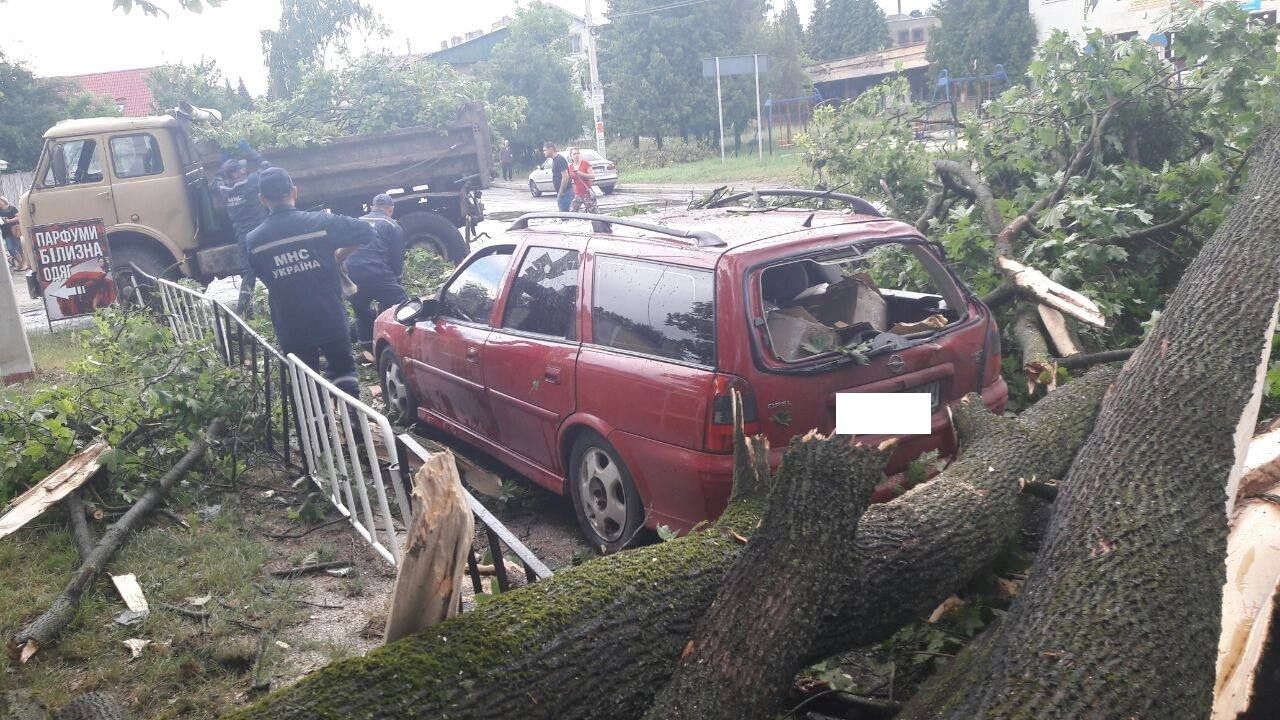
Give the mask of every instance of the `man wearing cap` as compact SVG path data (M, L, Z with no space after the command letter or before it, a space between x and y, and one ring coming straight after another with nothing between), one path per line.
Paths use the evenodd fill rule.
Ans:
M238 243L244 255L245 271L241 276L240 291L237 307L237 314L248 315L251 309L252 291L256 281L248 256L245 243L247 235L265 219L267 211L259 199L260 170L271 167L246 143L241 143L241 149L250 159L231 159L224 162L215 181L215 190L220 196L227 209Z
M359 393L341 284L340 264L356 247L374 242L377 237L370 224L357 219L323 212L303 212L295 208L297 191L288 172L275 166L260 173L259 194L269 213L265 220L246 237L251 268L268 289L271 318L282 351L294 354L311 368L318 370L320 355L325 357L329 381L355 398Z
M379 194L373 198L370 212L361 218L373 228L377 236L376 241L357 248L345 261L346 272L359 289L350 299L356 318L357 339L365 349L371 350L373 324L380 311L399 304L407 299L407 294L399 281L404 268L405 248L404 232L398 222L393 219L394 201L388 194Z

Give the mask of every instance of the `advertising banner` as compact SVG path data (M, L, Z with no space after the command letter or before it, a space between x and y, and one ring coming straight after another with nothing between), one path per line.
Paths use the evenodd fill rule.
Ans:
M36 275L42 290L49 321L61 320L88 314L112 304L116 299L117 291L110 267L105 226L103 219L87 219L63 223L39 226L32 229L32 245L37 261Z

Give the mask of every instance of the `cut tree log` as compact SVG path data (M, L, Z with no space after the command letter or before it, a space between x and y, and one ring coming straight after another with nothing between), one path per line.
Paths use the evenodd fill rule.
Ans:
M1227 545L1227 502L1235 487L1256 419L1280 297L1280 125L1265 127L1254 144L1255 164L1235 206L1186 271L1153 332L1123 368L1098 417L1097 424L1060 485L1045 541L1023 590L1001 622L922 688L903 711L903 718L1150 718L1200 720L1211 714Z
M713 528L667 542L607 556L557 573L553 578L502 595L476 609L356 659L336 663L234 715L241 718L437 717L447 712L450 718L609 718L620 720L640 718L669 678L693 628L743 547L731 534L750 536L759 522L765 502L759 494L736 486L729 506ZM803 661L817 661L842 650L885 639L903 625L924 616L991 562L1022 530L1020 478L1061 478L1090 428L1096 408L1114 374L1114 368L1100 368L1050 394L1017 419L995 418L976 399L954 409L964 452L936 478L887 503L871 506L861 520L856 542L864 573L856 588L842 596L838 611L825 618ZM736 454L735 465L751 465L745 449Z
M648 720L763 720L773 717L802 667L824 615L832 613L846 592L850 592L862 569L856 554L856 534L859 521L877 484L882 481L891 441L876 449L853 446L847 437L827 439L810 434L793 442L772 490L761 525L734 564L682 653L674 675L644 716Z
M133 530L161 501L174 485L203 457L209 446L222 432L225 423L221 420L216 420L206 428L204 436L193 442L182 458L154 484L141 497L100 539L90 555L81 565L66 588L53 602L47 611L18 632L9 640L8 651L12 659L25 663L43 646L48 645L74 617L84 592L91 587L95 579Z
M1041 322L1057 355L1061 357L1079 354L1083 352L1066 318L1060 311L1043 304L1037 304L1036 308Z
M410 524L406 546L398 572L384 634L385 642L389 643L443 621L457 614L462 593L462 581L474 531L474 519L464 495L456 460L451 452L445 451L431 456L414 475L413 498L414 516Z
M1023 295L1034 299L1078 320L1100 327L1105 327L1105 318L1098 307L1093 301L1077 292L1050 279L1038 270L1025 265L1009 257L1000 256L995 261L996 265Z
M4 515L0 517L0 540L14 532L80 487L95 475L101 467L100 458L110 447L104 442L96 442L69 459L51 474L10 503Z

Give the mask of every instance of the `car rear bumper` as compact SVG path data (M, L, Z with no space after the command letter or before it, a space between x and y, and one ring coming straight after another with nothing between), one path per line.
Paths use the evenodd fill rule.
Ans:
M646 526L653 529L663 524L684 534L700 521L718 517L726 505L732 488L733 455L710 454L676 446L615 430L607 439L621 455L646 505ZM889 478L875 490L872 502L882 502L892 499L906 489L903 472L910 462L927 452L937 450L943 458L956 452L955 438L946 410L934 414L931 435L904 437L885 468ZM1003 413L1008 397L1007 387L1002 377L982 391L983 402L993 413ZM770 466L775 469L780 465L786 447L771 449ZM858 443L876 445L896 436L859 436Z

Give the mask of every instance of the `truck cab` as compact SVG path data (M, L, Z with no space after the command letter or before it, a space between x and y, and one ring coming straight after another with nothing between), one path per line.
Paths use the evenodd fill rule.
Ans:
M100 218L106 230L114 267L120 272L134 263L153 275L196 275L190 262L203 231L215 231L214 227L201 227L199 210L191 203L207 204L207 193L195 186L204 183L203 170L182 121L172 117L148 117L140 118L98 118L60 122L44 134L44 146L31 190L20 199L19 209L22 226L29 229ZM23 244L33 267L38 267L38 249L33 246L34 232L28 232Z

